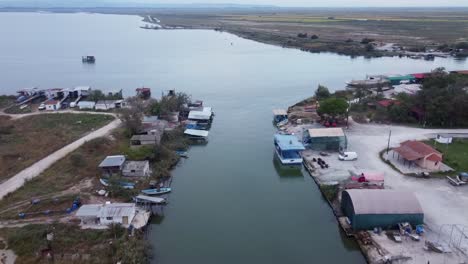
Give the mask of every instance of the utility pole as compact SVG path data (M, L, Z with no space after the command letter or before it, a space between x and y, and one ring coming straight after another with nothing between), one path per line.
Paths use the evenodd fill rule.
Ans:
M391 134L392 132L390 128L388 139L387 152L386 150L387 156L387 160L388 158L388 154L390 146Z

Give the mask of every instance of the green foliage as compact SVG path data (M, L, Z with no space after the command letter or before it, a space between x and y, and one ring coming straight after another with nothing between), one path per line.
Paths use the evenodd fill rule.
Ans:
M80 153L77 152L72 154L71 153L70 158L71 164L75 167L80 167L85 165L86 163L86 161Z
M318 87L315 92L315 96L317 100L322 100L330 97L331 95L329 89L327 87L320 85L318 85Z
M367 52L371 52L374 51L375 48L373 47L375 46L370 43L368 43L367 45L366 43L365 49Z
M184 93L178 93L174 96L164 96L158 101L155 100L150 103L148 109L149 114L159 116L163 116L168 114L172 112L178 112L182 110L184 105L189 103L190 101L190 96Z
M329 98L322 101L320 101L320 105L318 111L320 115L326 114L334 117L336 116L345 114L347 110L348 106L348 104L346 100L341 98L337 98L331 97L333 98Z
M321 184L320 187L321 190L324 195L328 201L333 201L337 198L338 192L338 185L327 185Z
M104 100L119 100L123 98L122 94L121 93L115 94L105 94L100 90L92 90L90 94L89 96L88 94L87 100L97 102L95 101Z
M468 79L464 77L446 73L442 67L432 72L431 76L425 79L421 90L416 95L414 104L420 107L425 113L425 121L427 125L432 126L457 127L464 126L468 126L468 94L464 89L468 84Z
M149 160L151 161L155 159L155 147L153 146L139 146L135 148L128 148L125 150L125 154L129 160Z

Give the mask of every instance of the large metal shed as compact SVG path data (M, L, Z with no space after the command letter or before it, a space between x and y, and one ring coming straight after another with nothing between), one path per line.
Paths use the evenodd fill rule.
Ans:
M321 150L337 151L346 149L347 145L347 140L344 132L342 128L315 128L313 129L308 129L304 134L304 143L308 144L308 148L314 150L323 151Z
M355 189L343 191L342 196L341 206L343 213L347 216L351 223L351 227L355 230L366 230L378 227L387 228L396 226L398 223L407 222L413 225L418 225L423 223L424 219L424 214L418 200L414 194L410 192L389 190L378 190Z

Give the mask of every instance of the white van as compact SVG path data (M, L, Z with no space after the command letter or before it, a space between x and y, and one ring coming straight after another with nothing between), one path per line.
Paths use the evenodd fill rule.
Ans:
M346 161L348 161L357 160L358 156L356 152L344 152L339 155L339 160Z

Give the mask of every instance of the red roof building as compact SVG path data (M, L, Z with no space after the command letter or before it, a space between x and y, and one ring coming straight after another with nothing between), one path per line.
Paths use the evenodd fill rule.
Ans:
M398 101L389 99L383 99L385 100L378 101L377 104L382 107L386 107L385 108L389 107L393 105L398 105L402 104Z
M394 148L393 151L406 160L416 164L422 168L428 170L435 171L439 170L443 159L442 153L439 152L430 146L422 142L418 141L405 141L400 144L400 147Z

